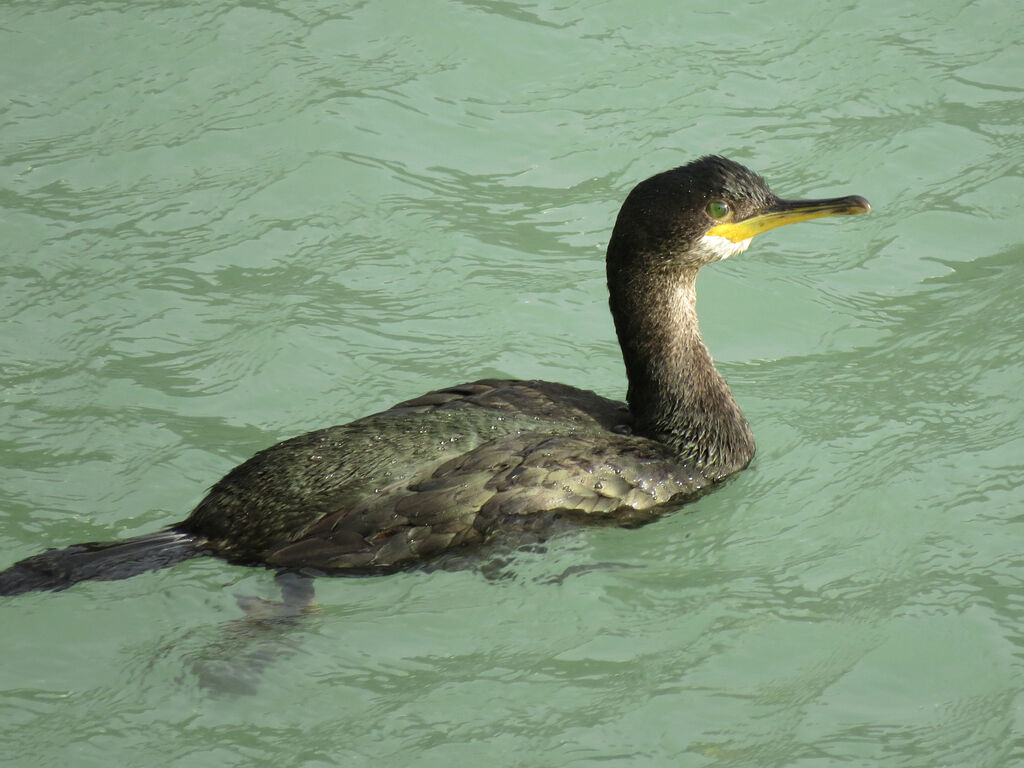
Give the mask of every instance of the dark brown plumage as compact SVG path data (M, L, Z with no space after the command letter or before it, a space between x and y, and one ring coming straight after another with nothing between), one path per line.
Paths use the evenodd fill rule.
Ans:
M0 594L64 588L83 579L120 579L203 553L239 563L334 573L388 572L503 535L541 534L568 522L631 525L646 522L747 465L755 452L750 428L701 340L696 313L695 279L701 266L745 250L754 234L774 226L826 215L861 213L870 209L862 197L790 202L778 199L758 175L722 157L708 157L642 181L628 196L618 216L606 256L610 303L629 381L628 406L560 383L486 380L436 391L350 423L305 434L265 449L221 479L186 520L166 530L122 542L79 545L30 557L0 574Z

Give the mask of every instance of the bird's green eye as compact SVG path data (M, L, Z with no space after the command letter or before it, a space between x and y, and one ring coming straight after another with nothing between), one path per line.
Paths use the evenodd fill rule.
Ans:
M727 218L731 212L731 208L728 203L721 200L713 200L707 204L707 211L710 216L715 219L720 220Z

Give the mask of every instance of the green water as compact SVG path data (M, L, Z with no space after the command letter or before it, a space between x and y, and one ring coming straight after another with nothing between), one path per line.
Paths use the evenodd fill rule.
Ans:
M638 179L712 151L755 167L785 196L864 194L875 206L871 216L800 225L761 235L746 255L705 270L700 283L703 333L758 436L753 468L682 513L640 530L590 530L516 557L501 580L468 571L318 581L319 611L292 627L245 624L235 597L277 596L272 573L201 559L123 582L85 583L63 593L25 595L0 602L0 763L15 766L799 766L1015 766L1024 763L1024 403L1024 227L1024 51L1020 2L786 2L700 6L666 0L424 2L361 3L6 2L0 8L0 329L0 565L56 545L134 535L182 518L216 478L259 448L304 430L348 420L436 387L490 375L560 380L621 398L625 384L605 300L602 254L620 200ZM239 683L230 659L260 652L263 672Z

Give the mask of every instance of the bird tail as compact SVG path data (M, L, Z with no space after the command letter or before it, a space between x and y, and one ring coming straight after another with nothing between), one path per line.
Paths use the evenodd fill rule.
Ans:
M0 573L0 596L9 596L31 591L45 590L60 591L84 580L120 580L153 570L159 570L203 553L200 544L202 540L189 534L169 529L116 542L78 544L62 549L51 549L20 561Z

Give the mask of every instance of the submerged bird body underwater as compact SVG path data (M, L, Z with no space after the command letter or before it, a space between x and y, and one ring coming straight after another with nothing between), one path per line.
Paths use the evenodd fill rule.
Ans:
M235 563L326 574L386 573L505 535L544 534L567 523L637 525L653 519L748 465L755 451L751 430L702 341L697 323L695 281L700 267L746 250L753 235L781 225L826 216L869 212L868 201L856 196L820 200L786 201L775 196L761 177L729 159L710 156L652 177L634 187L620 210L606 253L610 305L628 377L627 405L569 386L547 382L486 380L432 392L365 418L283 441L255 455L219 480L186 520L159 532L117 542L81 544L28 557L0 574L0 595L63 589L85 579L121 579L201 555L214 555Z

